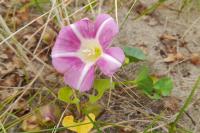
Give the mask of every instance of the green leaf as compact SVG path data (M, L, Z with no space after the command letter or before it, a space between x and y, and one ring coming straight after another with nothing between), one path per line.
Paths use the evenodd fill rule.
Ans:
M155 90L161 93L163 97L164 96L169 96L170 93L173 88L173 82L171 78L167 77L162 77L164 78L159 79L154 85Z
M145 66L143 66L139 71L138 75L135 80L137 81L135 82L138 82L148 77L149 75L149 69Z
M157 77L153 76L150 75L149 70L145 65L144 67L142 67L137 75L136 79L130 82L129 80L129 82L134 84L148 96L149 98L154 99L156 100L161 98L161 96L169 96L170 93L173 88L173 83L171 78L166 77L159 79Z
M138 48L129 47L125 47L124 49L125 55L129 58L130 62L134 62L142 60L145 60L146 58L146 57L142 50Z
M73 97L73 92L71 88L69 87L64 87L60 89L58 93L58 98L61 100L70 104L76 104L80 102L81 101L77 98Z
M83 113L87 115L87 114L92 113L97 117L102 113L104 109L102 105L95 103L96 104L86 103L83 107L82 109Z
M137 83L138 88L143 90L145 92L151 95L153 91L153 82L151 78L150 77L146 77L146 78L138 82Z
M94 84L94 88L97 92L97 95L89 95L89 102L94 103L102 97L105 91L111 88L114 88L114 81L111 85L111 83L109 79L98 79L96 80L95 80Z
M142 67L138 75L138 76L135 81L138 88L142 90L146 93L150 95L152 95L153 87L153 81L149 74L149 71L147 67L145 66L143 67Z

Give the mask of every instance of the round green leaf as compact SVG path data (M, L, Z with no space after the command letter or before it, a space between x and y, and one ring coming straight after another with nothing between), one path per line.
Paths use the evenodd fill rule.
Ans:
M76 104L80 102L81 101L77 98L73 97L73 92L71 88L69 87L64 87L60 89L58 93L58 98L63 101L71 104Z
M171 78L167 77L164 77L160 79L154 84L154 88L162 94L162 96L169 96L170 93L173 88L173 82Z

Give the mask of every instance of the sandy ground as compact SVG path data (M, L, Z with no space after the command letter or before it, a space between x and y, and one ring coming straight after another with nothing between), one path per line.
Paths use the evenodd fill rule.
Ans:
M180 105L182 105L185 99L189 94L191 90L192 86L200 73L200 66L196 66L190 63L187 58L190 53L200 53L200 19L199 12L193 8L188 9L179 15L176 11L172 10L176 8L176 3L171 1L172 5L168 6L168 8L161 7L157 10L150 16L145 16L137 20L133 20L137 14L135 12L131 12L131 13L123 28L117 38L113 43L114 44L122 47L127 46L141 47L145 49L148 58L146 63L150 66L153 74L163 75L167 75L173 78L174 82L174 88L172 93L172 97L175 97L180 100ZM161 41L160 38L164 34L173 35L177 37L182 38L187 43L188 51L185 47L180 47L180 40L175 42L170 42L170 45L177 45L177 52L178 52L184 55L185 59L181 61L176 61L169 64L164 62L164 60L161 54L161 50L165 50ZM188 117L185 115L182 120L181 124L185 127L192 130L196 127L196 132L200 132L199 124L200 114L200 91L198 91L195 96L192 103L189 108L187 112ZM125 67L125 75L129 77L130 79L134 77L135 73L134 71L138 68L138 64ZM119 12L119 19L122 23L124 17L128 10L127 8L122 8ZM151 109L154 107L152 105ZM148 1L146 4L148 5Z

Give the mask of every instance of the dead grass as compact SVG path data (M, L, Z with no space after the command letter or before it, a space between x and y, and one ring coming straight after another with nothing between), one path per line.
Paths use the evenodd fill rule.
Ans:
M146 10L140 14L136 13L143 9L136 9L136 5L141 4L138 0L134 0L130 2L123 0L104 1L92 0L82 1L74 0L51 0L51 3L44 4L44 13L39 12L36 5L26 7L27 3L22 1L20 5L14 4L10 0L8 3L0 2L0 41L0 99L1 101L0 106L0 131L5 133L8 132L21 132L21 122L33 115L40 107L50 103L58 105L62 112L57 122L50 128L50 132L57 132L57 129L61 128L60 122L64 115L68 113L67 106L59 102L57 96L57 92L60 87L64 86L62 78L51 66L50 52L53 45L57 33L62 26L69 24L85 16L94 17L101 12L108 12L115 16L116 21L121 28L125 26L128 19L134 19L129 17L129 14L140 15L141 20L143 15L150 14L150 17L154 17L154 12L144 13L151 10ZM133 86L121 85L113 91L109 91L100 102L104 107L105 110L98 120L102 123L98 124L101 125L100 129L104 132L142 132L146 133L155 131L162 132L168 132L169 125L177 116L180 104L177 99L170 101L173 97L164 98L159 101L154 101L146 97ZM184 39L193 29L198 22L199 24L199 16L194 22L188 26L180 39ZM197 75L192 78L182 78L175 83L185 80L187 85L182 84L178 87L188 88L188 84L192 86ZM126 78L120 76L127 73L123 71L113 77L113 80L120 82ZM176 64L170 65L166 74L168 74L177 67L180 72L179 65L183 62L179 62ZM180 132L186 132L185 125L177 122L177 126ZM122 17L120 16L121 8L126 8L128 12ZM28 15L24 12L18 12L21 8L27 8ZM157 7L151 11L165 7L162 2L161 6ZM198 121L195 126L194 132L198 132ZM18 75L12 79L10 78L12 74ZM186 5L181 5L181 11L185 8ZM13 28L11 22L16 25L16 29ZM23 37L28 34L28 39ZM98 132L95 128L92 132ZM137 72L135 71L130 75L133 75ZM49 28L52 31L52 35L49 31ZM169 1L169 5L174 3ZM171 106L177 104L174 108ZM13 66L12 70L8 69ZM21 17L25 20L20 20ZM47 40L44 39L47 35ZM135 65L129 68L132 69ZM191 105L195 104L196 100ZM26 102L19 102L22 100ZM132 22L138 21L138 19ZM50 39L52 36L54 39Z

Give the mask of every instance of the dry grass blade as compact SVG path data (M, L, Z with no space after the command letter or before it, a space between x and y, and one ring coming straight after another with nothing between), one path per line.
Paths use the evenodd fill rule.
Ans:
M67 1L63 1L63 2L57 5L52 9L48 11L40 16L34 19L30 22L24 26L13 33L11 34L7 37L1 42L0 41L0 45L1 45L14 36L26 28L30 25L35 22L39 19L40 19L45 16L51 12L53 11L51 10L54 10L58 7L65 3ZM69 4L70 4L70 0L69 2L66 3Z
M63 112L60 117L58 124L55 126L53 131L52 132L52 133L56 133L57 132L57 128L58 128L66 112L69 106L69 104L68 104Z
M54 12L56 15L56 17L58 21L59 26L62 27L64 26L63 19L61 16L62 13L59 11L59 7L57 7L54 11ZM57 3L57 0L51 0L52 6L52 8L54 4L54 7ZM65 6L64 5L63 3L61 7ZM64 7L64 9L65 9L65 8Z
M21 44L17 41L16 40L14 37L12 39L17 49L17 51L13 50L19 54L16 54L23 58L25 62L28 61L28 58L20 46ZM1 25L4 29L5 33L9 34L8 35L12 34L6 23L0 14L0 21ZM9 45L10 47L12 46L10 45Z
M198 22L199 22L200 18L199 16L191 25L184 33L181 38L181 39L185 39L184 38L192 29Z
M119 25L118 18L118 2L119 1L115 0L115 16L117 24L118 25Z
M72 115L75 120L82 122L82 118L91 113L96 114L96 121L91 121L94 126L92 133L100 131L113 133L118 132L136 132L140 133L155 132L168 132L169 128L173 123L175 128L174 132L185 132L191 133L190 131L198 132L200 122L196 116L199 113L200 101L199 95L192 90L189 100L187 100L181 110L181 104L188 97L189 89L194 83L197 77L200 72L199 67L199 28L198 24L200 20L199 14L192 5L197 4L191 0L172 1L162 0L149 1L143 0L113 0L109 1L101 0L26 0L10 1L0 0L0 101L0 132L19 132L24 133L53 132L66 132L68 127L62 127L62 121L65 115ZM96 77L108 80L110 78L110 85L114 80L116 88L111 88L104 93L97 103L88 104L92 95L97 96L101 93L94 90L84 93L77 93L69 98L77 98L81 101L79 105L69 105L61 101L57 95L58 89L65 86L63 75L56 72L52 65L51 50L56 40L56 36L61 28L81 19L85 17L93 19L96 24L95 18L102 13L107 13L114 18L121 31L113 41L114 47L119 47L130 46L141 48L146 55L147 59L143 61L134 62L128 57L125 62L121 71L111 77L108 77L102 74L97 70ZM58 107L56 117L50 124L38 119L38 123L34 121L36 126L39 127L37 131L30 130L22 127L25 121L33 116L35 117L40 108L49 103ZM156 84L166 75L172 78L174 83L174 87L170 96L160 96L159 94L162 89L162 84L155 89ZM144 85L146 90L141 89L136 81L139 74L136 72L145 65L150 68L149 76L152 80L149 83L144 80ZM185 11L179 12L177 10L181 4ZM83 27L97 31L95 24L95 29L93 26ZM151 95L146 94L146 93L153 88ZM113 28L110 24L104 28ZM104 37L105 41L107 41L107 36ZM188 112L184 111L187 106ZM113 31L109 29L105 32ZM98 40L100 44L102 40ZM153 100L157 98L160 100Z
M95 17L95 12L91 2L89 1L91 0L87 0L89 4L91 11L94 17Z
M58 21L62 23L59 16L58 13L56 5L55 7L56 3L56 0L52 0L52 6L47 18L45 25L39 40L33 53L34 55L36 53L37 49L38 49L44 35L46 31L47 26L50 20L50 18L52 14L52 13L55 9L55 13L57 17L58 20L60 20ZM64 24L60 24L62 25Z
M131 7L128 11L124 19L120 25L120 29L122 29L122 28L129 16L136 3L138 0L133 0L133 3Z
M31 87L37 79L41 74L44 69L44 67L42 67L38 72L37 74L32 81L28 84L26 89L24 90L23 91L21 95L10 105L9 106L5 111L3 111L5 112L0 115L0 119L4 119L3 118L7 113L12 111L12 109L16 104L23 96Z

